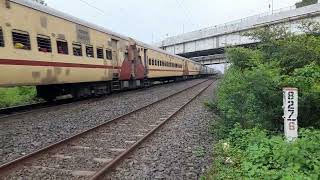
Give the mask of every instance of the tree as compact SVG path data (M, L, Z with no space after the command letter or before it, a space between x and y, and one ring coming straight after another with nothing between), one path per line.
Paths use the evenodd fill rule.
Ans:
M290 33L285 27L268 27L257 30L248 34L253 39L257 39L260 43L256 47L250 48L228 48L227 55L231 65L219 87L217 99L214 109L216 109L220 117L219 124L230 129L235 123L239 123L243 128L249 128L257 126L261 126L269 130L280 130L283 125L283 121L282 117L283 113L282 107L282 87L297 87L299 90L299 126L320 128L320 54L320 36L318 36L318 24L310 23L301 24L302 31L308 32L305 34L298 34Z
M318 3L318 0L303 0L300 2L296 3L296 8L298 8L310 5Z

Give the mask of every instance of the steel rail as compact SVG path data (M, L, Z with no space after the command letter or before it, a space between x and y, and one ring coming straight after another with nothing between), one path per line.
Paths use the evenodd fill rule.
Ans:
M5 108L0 109L0 119L8 118L14 116L22 115L23 114L27 114L33 112L37 110L41 110L57 106L67 105L72 103L73 102L69 99L65 99L61 100L53 102L42 102L24 105L11 107Z
M0 119L6 119L10 117L22 115L31 113L38 110L44 110L50 108L60 106L58 107L65 106L75 103L83 103L87 101L96 100L98 101L106 98L110 96L107 96L104 95L100 97L90 97L77 100L73 100L72 98L64 99L57 100L52 102L45 102L47 101L37 103L33 103L24 105L16 106L5 108L0 108ZM147 88L137 88L139 89L123 90L122 90L118 92L114 92L111 94L117 94L130 91L131 92L142 91L146 89ZM150 87L156 87L164 84L161 83L159 84L154 84ZM166 84L171 83L173 82L167 82L169 83L164 83Z
M212 84L214 81L204 88L197 94L194 97L184 104L177 110L172 114L168 117L156 127L149 132L138 141L110 162L106 164L106 165L90 178L90 180L98 180L103 179L103 176L108 172L114 168L119 164L131 153L141 144L145 141L158 130L165 124L174 117L189 104L199 96L212 85Z
M9 162L2 165L0 165L0 175L7 174L11 171L18 168L20 166L18 165L23 165L25 161L30 160L35 157L37 157L53 149L63 145L73 140L96 130L104 126L135 113L140 111L146 108L166 100L181 93L190 89L206 82L210 80L211 79L207 79L203 81L187 88L179 91L173 94L159 100L151 103L135 110L133 110L126 114L122 115L119 116L106 122L100 124L96 126L82 132L76 134L70 137L64 139L55 143L49 145L45 147L26 155Z

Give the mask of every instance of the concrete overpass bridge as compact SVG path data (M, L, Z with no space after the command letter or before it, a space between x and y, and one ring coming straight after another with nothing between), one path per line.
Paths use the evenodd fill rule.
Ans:
M305 20L320 22L320 4L318 3L313 5L297 8L294 6L287 8L273 11L273 14L269 13L261 14L249 17L217 26L207 28L191 32L168 38L157 44L157 46L169 52L189 58L207 65L212 64L217 64L226 63L227 59L224 53L224 48L232 46L247 46L258 43L256 40L253 40L246 36L241 35L257 28L273 25L284 25L294 32L298 32L300 23Z
M227 59L226 55L222 53L223 54L217 54L205 56L192 57L189 59L195 60L193 61L199 62L204 65L220 64L227 63Z

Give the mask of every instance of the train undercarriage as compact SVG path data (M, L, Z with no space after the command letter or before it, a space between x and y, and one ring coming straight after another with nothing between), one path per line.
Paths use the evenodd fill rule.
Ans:
M37 96L47 101L52 101L61 96L65 96L69 95L74 99L80 99L90 97L96 97L105 95L120 91L127 90L142 88L146 88L154 85L155 84L161 84L174 82L197 78L200 77L204 77L201 75L193 75L195 76L172 77L152 78L148 78L140 80L135 80L121 81L117 80L101 82L80 83L72 84L63 84L45 85L41 85L37 86Z

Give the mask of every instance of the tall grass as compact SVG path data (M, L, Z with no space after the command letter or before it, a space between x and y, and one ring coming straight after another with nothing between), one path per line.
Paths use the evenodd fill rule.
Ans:
M36 88L34 87L13 87L11 88L0 88L0 108L4 108L14 106L26 104L35 102L37 101L36 96Z

